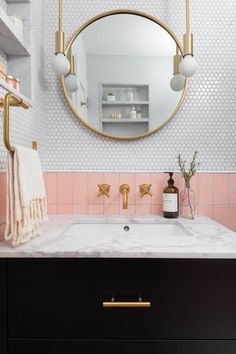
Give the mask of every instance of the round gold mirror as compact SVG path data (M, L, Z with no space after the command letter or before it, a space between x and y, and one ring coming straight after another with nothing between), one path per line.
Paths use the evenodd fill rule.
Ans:
M179 74L178 67L181 59L182 49L180 44L174 33L163 23L154 17L137 11L127 10L117 10L101 14L90 20L78 29L72 37L67 47L66 52L71 64L70 74L62 78L63 89L68 103L75 115L88 127L99 134L116 139L135 139L146 136L160 129L172 119L182 104L187 88L187 81Z

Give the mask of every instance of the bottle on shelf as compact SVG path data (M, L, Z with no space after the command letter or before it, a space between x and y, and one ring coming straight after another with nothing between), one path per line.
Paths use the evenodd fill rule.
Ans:
M133 87L133 91L134 99L133 97L134 101L139 101L138 89L136 86L134 89Z
M121 88L120 91L120 100L121 102L125 102L126 100L126 92L125 88Z
M137 117L137 113L134 106L133 106L131 111L130 114L130 118L132 119L136 119Z
M112 113L111 117L113 120L118 119L118 117L117 113Z
M142 114L141 109L139 106L137 109L137 119L141 119L142 118Z
M130 88L129 87L127 94L127 101L128 101L132 102L134 99L134 94L132 89Z

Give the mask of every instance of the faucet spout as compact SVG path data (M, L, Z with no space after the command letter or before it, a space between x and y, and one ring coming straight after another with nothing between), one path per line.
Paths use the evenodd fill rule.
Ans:
M123 209L128 209L128 193L130 192L130 188L129 185L125 184L122 184L120 187L120 192L122 195L123 205Z

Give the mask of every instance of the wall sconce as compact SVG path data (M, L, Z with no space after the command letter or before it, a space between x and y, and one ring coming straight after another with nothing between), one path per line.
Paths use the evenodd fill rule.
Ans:
M185 80L184 76L180 74L179 70L179 66L181 61L181 55L179 54L179 50L177 44L176 47L176 54L173 58L173 76L170 82L170 86L172 90L177 92L183 90L183 89L185 85Z
M71 47L70 50L68 52L68 59L70 64L70 68L69 72L65 77L65 84L68 91L72 92L76 92L79 88L78 80L76 74L76 68L75 57L72 53Z
M186 0L186 32L183 37L184 48L183 59L179 65L179 69L181 74L186 77L190 77L194 75L197 70L198 65L194 57L193 56L193 35L190 31L190 25L189 4L189 0Z
M53 69L56 74L60 76L65 75L69 72L70 66L70 64L65 54L65 34L62 30L62 0L59 0L59 30L56 32L55 37L55 55L52 63Z

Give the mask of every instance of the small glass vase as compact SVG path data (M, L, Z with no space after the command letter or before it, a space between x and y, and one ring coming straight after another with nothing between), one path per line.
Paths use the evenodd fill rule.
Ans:
M194 219L196 212L196 197L194 191L191 189L190 182L185 182L185 186L183 191L181 192L180 197L180 213L181 217L189 219Z

